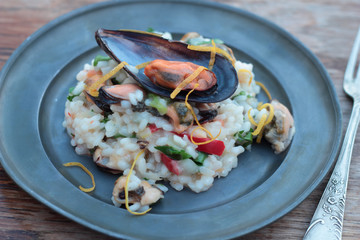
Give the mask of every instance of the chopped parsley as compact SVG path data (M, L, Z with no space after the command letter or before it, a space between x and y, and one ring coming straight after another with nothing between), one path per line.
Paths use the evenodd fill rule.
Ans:
M196 165L201 166L202 166L205 160L208 156L209 154L202 152L198 152L198 156L195 159L183 149L178 149L174 147L168 145L165 145L161 146L157 146L154 148L160 151L164 154L170 158L174 160L178 160L191 159Z
M145 31L152 33L156 32L155 31L152 27L147 27L149 28Z
M214 39L195 38L192 38L187 41L188 44L193 45L197 45L195 46L202 45L212 44L212 40L214 40L214 43L217 44L221 44L225 43L221 40L216 38Z
M77 95L71 95L67 96L67 99L71 102L72 101L74 97L81 95L79 94Z
M122 134L118 133L119 134L116 134L112 137L116 139L117 138L136 138L136 136L137 138L136 133L132 133L132 135L130 136L126 136Z
M165 146L157 146L154 148L160 151L166 155L170 158L176 160L178 160L191 159L189 158L193 157L184 150L179 150L173 147L168 145L163 145Z
M126 138L126 136L119 133L113 136L115 138Z
M249 146L253 142L253 138L252 133L254 130L251 128L249 132L240 131L233 136L237 137L236 142L236 143L245 147Z
M110 58L112 57L99 55L95 57L93 64L95 66L97 66L98 62L101 61L108 61L112 59Z
M106 123L111 120L107 117L103 117L105 118L99 122L104 123Z
M208 156L209 155L203 152L198 152L198 155L196 159L193 159L193 160L198 166L202 166L204 162L204 161Z
M67 99L71 102L72 101L74 97L81 95L79 94L72 94L73 90L74 92L75 87L70 87L68 91L69 92L69 96L68 94Z
M241 91L240 93L232 97L232 99L233 99L239 96L245 96L247 93L245 91ZM249 95L248 94L248 96L249 96Z
M70 87L68 91L69 91L69 94L71 94L75 88L76 87Z

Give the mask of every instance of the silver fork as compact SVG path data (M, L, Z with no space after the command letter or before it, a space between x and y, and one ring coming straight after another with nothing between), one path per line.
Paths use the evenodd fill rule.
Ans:
M343 86L346 93L353 98L354 103L351 115L339 157L332 174L307 230L304 237L304 240L330 240L334 239L339 240L342 238L342 232L344 211L349 170L354 142L360 118L360 64L355 78L354 77L354 71L356 66L356 62L360 47L360 27L351 53L345 73Z

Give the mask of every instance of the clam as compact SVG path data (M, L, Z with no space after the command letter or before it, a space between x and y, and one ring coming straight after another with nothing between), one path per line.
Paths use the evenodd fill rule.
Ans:
M156 35L148 33L129 30L112 30L98 29L95 34L98 45L112 58L118 62L124 61L133 66L159 59L170 61L190 62L197 65L207 67L209 64L211 53L207 52L192 50L188 49L188 45L179 41L170 41ZM238 83L237 75L232 63L220 55L216 53L215 62L212 71L215 75L217 80L215 84L210 89L203 91L199 91L195 90L188 98L189 101L206 103L217 102L227 99L233 94L237 87ZM132 72L125 65L124 69L147 90L156 94L167 97L172 93L173 89L160 86L151 81L144 73L143 68L136 74ZM184 100L188 91L182 91L174 98L178 100Z

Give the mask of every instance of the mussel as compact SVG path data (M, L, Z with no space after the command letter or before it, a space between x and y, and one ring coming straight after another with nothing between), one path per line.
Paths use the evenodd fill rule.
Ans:
M118 62L124 61L133 66L159 59L171 61L191 62L200 66L208 67L211 53L207 52L192 50L188 49L188 45L179 41L170 41L156 35L132 30L112 30L98 29L95 34L96 40L99 46L112 58ZM216 53L215 62L212 71L216 76L217 80L216 84L208 91L195 91L189 96L188 100L193 102L208 103L212 103L222 101L228 98L233 94L237 87L238 81L236 72L230 61ZM125 65L124 69L147 90L154 93L162 96L169 97L173 89L166 88L155 84L145 75L142 68L137 74L132 73ZM177 100L184 100L188 91L181 91L176 97Z
M143 89L136 84L121 84L123 85L104 86L100 87L99 90L99 95L98 97L94 97L85 91L86 96L87 96L89 101L91 101L95 104L101 109L106 112L112 112L109 105L118 103L122 100L129 100L129 94L133 93L139 90L143 92Z

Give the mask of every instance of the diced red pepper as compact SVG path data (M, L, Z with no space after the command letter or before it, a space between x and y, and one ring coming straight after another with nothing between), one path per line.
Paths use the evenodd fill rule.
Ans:
M211 142L206 144L200 145L196 148L196 150L210 154L221 156L225 149L225 146L223 141L219 140L214 140ZM200 143L205 142L211 140L210 138L205 138L193 137L193 141L197 143ZM173 132L175 134L181 137L183 137L185 134L190 140L190 135L188 134L179 133Z
M222 155L225 149L225 145L223 141L218 140L214 140L206 144L200 145L196 148L196 150L210 154L212 154L220 156ZM201 138L193 137L194 142L198 143L205 142L210 140L210 138Z
M161 129L159 128L154 124L148 124L149 130L150 128L151 133L153 133Z
M178 166L178 165L177 161L174 160L165 155L166 154L160 153L161 157L161 160L168 169L171 172L177 175L181 174L180 173Z

